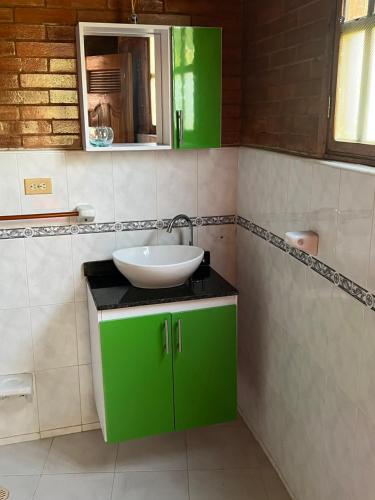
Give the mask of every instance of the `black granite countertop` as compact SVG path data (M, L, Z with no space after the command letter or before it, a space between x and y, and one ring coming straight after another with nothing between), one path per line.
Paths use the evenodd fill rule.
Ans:
M98 310L103 310L183 301L238 295L238 291L214 270L210 266L202 265L184 285L172 288L160 289L143 289L135 287L118 271L112 260L84 262L84 272L96 306Z

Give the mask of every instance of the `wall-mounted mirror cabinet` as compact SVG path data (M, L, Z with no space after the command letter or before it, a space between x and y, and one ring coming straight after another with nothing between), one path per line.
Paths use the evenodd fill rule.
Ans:
M84 149L92 151L118 150L183 149L221 147L221 28L177 27L127 24L79 23L77 30L82 130Z

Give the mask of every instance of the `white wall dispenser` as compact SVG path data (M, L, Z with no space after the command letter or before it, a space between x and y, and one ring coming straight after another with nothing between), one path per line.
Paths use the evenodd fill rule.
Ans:
M95 209L92 205L86 204L78 204L75 210L78 212L77 221L79 223L86 222L90 222L94 221L95 217Z
M318 254L318 248L319 238L318 234L310 230L306 231L297 231L289 232L285 233L285 240L287 244L298 249L315 256Z

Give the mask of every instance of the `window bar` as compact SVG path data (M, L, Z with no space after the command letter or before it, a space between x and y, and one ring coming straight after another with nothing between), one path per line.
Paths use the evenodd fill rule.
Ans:
M343 0L341 6L341 10L340 23L341 23L345 22L346 12L347 0Z
M357 142L363 142L368 113L368 99L370 90L369 87L369 76L371 53L372 29L367 26L362 28L365 30L362 67L361 84L360 98L357 127ZM375 0L369 0L367 16L368 20L373 14Z

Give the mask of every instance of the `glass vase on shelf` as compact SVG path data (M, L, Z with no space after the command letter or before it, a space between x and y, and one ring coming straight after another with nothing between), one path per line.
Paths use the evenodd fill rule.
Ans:
M92 146L99 147L107 147L111 145L113 141L114 135L112 127L101 126L96 127L89 127L89 141Z

